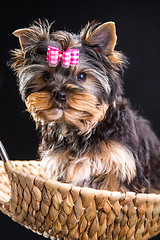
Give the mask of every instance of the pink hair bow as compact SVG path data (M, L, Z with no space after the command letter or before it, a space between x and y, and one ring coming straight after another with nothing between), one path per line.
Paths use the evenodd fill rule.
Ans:
M75 66L76 65L78 64L79 56L79 49L69 49L65 51L61 51L58 47L52 46L48 46L47 53L46 61L48 62L50 66L55 67L59 64L60 60L61 61L62 67L67 68L71 65Z

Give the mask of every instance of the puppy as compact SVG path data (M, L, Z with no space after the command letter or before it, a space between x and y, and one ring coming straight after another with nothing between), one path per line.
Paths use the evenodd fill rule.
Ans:
M36 22L28 28L20 29L15 31L14 35L19 38L21 48L12 51L12 55L11 66L15 72L18 78L19 89L21 96L34 120L41 134L41 140L39 152L43 167L49 177L66 183L70 183L80 186L84 186L115 191L123 191L130 190L138 192L148 192L151 184L160 190L160 145L159 141L153 132L148 121L142 118L137 112L133 110L129 102L124 98L122 80L124 70L127 64L126 57L120 52L115 50L116 43L117 39L115 26L114 22L108 22L101 24L94 22L89 23L79 34L75 34L65 31L56 31L52 30L52 25L42 21Z

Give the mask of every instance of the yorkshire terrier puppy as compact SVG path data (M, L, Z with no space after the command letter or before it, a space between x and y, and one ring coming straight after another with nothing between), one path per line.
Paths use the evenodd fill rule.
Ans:
M39 149L42 165L49 177L66 183L70 183L80 186L84 186L115 191L119 190L122 191L130 190L140 192L148 192L151 185L160 190L160 145L159 141L151 129L149 122L141 117L136 111L132 110L129 102L124 98L122 82L122 78L127 62L126 57L120 52L115 50L117 36L114 22L107 22L103 24L99 24L94 22L90 23L77 35L66 31L53 31L51 25L46 22L36 22L28 28L20 29L15 31L13 34L19 38L21 48L12 51L12 55L11 66L17 74L20 94L41 133L41 143Z

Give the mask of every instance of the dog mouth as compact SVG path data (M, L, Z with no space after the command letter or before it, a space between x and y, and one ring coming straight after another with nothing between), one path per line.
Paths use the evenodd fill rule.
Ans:
M56 121L62 119L64 112L62 109L58 108L50 108L52 109L42 110L44 111L40 114L41 116L39 117L45 120L45 122L49 122Z
M63 92L58 92L55 94L45 91L39 91L41 92L37 92L30 94L25 102L27 107L27 111L29 111L32 115L35 121L38 122L42 122L40 121L46 122L59 121L63 119L64 119L65 112L69 109L69 105L67 103L66 94Z
M54 104L54 108L58 108L56 109L61 110L65 111L67 108L67 107L66 103L60 103L55 101Z
M65 105L61 103L54 103L54 106L52 108L45 110L44 109L42 113L43 117L44 119L45 117L45 120L50 122L53 121L58 121L63 119L65 110L67 109Z
M81 133L88 133L97 123L103 119L106 112L108 108L108 104L104 103L101 106L97 105L97 98L94 96L87 93L68 94L67 96L62 92L58 92L56 96L54 96L50 92L44 91L45 92L36 92L29 95L26 101L27 110L31 113L36 123L40 122L42 123L59 122L63 122L69 125L75 126Z

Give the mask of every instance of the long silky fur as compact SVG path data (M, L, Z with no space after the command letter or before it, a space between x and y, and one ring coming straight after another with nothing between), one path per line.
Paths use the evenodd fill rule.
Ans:
M64 182L71 182L77 185L113 190L117 190L148 191L151 184L160 190L160 145L159 141L153 132L148 121L142 118L137 112L133 110L128 101L124 98L123 93L122 78L127 62L126 57L120 52L116 51L105 53L96 50L99 46L90 46L90 37L98 25L97 23L90 23L81 31L80 35L69 33L65 31L51 31L51 26L46 22L41 22L31 25L25 37L29 37L29 42L23 49L17 49L12 52L11 66L16 73L18 79L19 89L23 100L26 103L27 109L32 115L41 134L42 139L40 144L39 151L42 161L42 165L51 177ZM47 46L51 44L58 47L63 47L64 50L74 47L80 49L80 57L78 66L76 70L73 67L68 70L58 67L54 69L48 66L46 59ZM67 101L68 107L63 113L61 109L56 108L56 103L53 96L54 92L62 89L67 93L68 99ZM86 83L81 84L75 81L75 77L77 69L86 72L88 77ZM49 83L44 81L46 74L50 76Z

